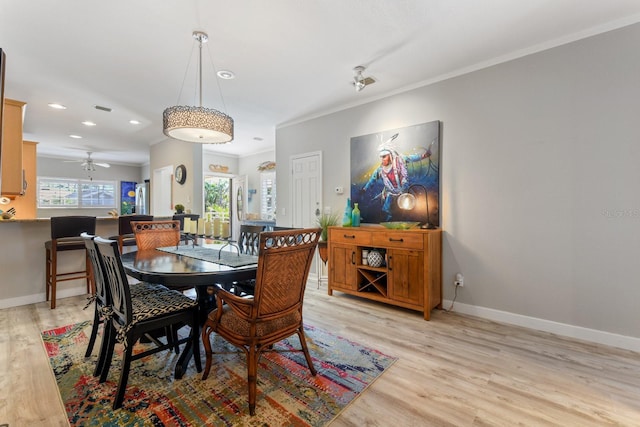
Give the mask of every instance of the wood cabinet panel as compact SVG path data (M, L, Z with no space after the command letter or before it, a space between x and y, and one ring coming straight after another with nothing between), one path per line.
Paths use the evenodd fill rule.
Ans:
M354 290L357 288L355 277L356 272L355 263L355 255L354 246L337 244L331 247L328 264L329 266L329 276L335 287L338 288Z
M343 228L342 227L333 229L332 240L335 243L343 243L361 245L365 246L371 244L371 234L356 228L351 228L347 227Z
M382 227L371 226L356 228L330 227L328 235L329 259L329 281L328 292L331 296L334 290L423 312L425 320L429 320L431 309L442 305L441 263L441 230L416 230L390 231ZM376 250L386 255L383 265L374 267L363 261L364 250Z
M0 208L4 211L14 207L16 211L15 219L31 219L36 218L36 212L37 198L36 200L37 184L36 182L37 178L37 142L23 141L23 162L27 187L22 196L14 197L8 205Z
M424 283L416 278L423 277L424 273L423 252L419 251L389 250L388 255L388 264L390 288L388 296L392 299L422 306L424 299L424 292L425 288Z
M424 238L422 233L408 232L400 232L397 231L393 232L389 232L373 233L371 237L371 244L374 246L393 248L416 249L423 249L423 242Z
M4 120L1 152L0 157L1 163L1 169L0 192L3 196L17 196L23 194L23 114L25 103L9 99L5 99L4 104L3 120Z

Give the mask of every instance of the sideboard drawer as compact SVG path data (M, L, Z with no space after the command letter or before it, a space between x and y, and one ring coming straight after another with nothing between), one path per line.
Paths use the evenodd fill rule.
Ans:
M366 231L345 227L343 228L338 228L330 229L331 236L330 241L337 243L346 243L365 246L371 246L371 233Z
M405 232L392 232L372 233L372 246L379 247L401 248L404 249L423 249L423 234L419 233Z

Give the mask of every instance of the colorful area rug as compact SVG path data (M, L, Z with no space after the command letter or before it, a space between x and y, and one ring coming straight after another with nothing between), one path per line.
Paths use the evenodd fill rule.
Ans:
M108 380L101 385L92 375L99 347L99 339L90 358L83 358L92 324L88 321L43 332L42 337L71 426L323 426L329 423L393 363L396 359L320 329L305 325L309 349L318 373L315 377L311 375L301 352L266 353L261 357L258 370L258 387L256 414L253 418L248 413L245 355L216 335L212 333L212 348L226 353L215 355L208 380L202 381L192 360L184 377L178 381L173 378L173 369L177 360L176 353L161 352L133 362L123 408L114 411L111 407L119 378L122 349L117 346ZM275 349L284 350L301 348L296 335L275 345ZM137 344L134 351L142 351L147 344Z

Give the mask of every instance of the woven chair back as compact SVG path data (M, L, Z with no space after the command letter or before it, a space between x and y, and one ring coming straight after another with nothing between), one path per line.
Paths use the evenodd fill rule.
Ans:
M146 221L142 222L132 221L131 226L136 240L136 244L139 250L153 249L161 247L176 246L180 243L180 222L177 220L165 220L161 221Z
M118 235L128 235L133 233L131 222L134 221L153 221L153 215L124 215L118 217Z
M105 281L102 263L94 240L94 236L87 233L82 233L81 236L84 241L88 256L90 260L93 273L93 278L95 286L95 295L97 307L106 307L110 305L110 295L107 288L107 284Z
M132 323L132 311L130 289L122 263L117 241L104 239L97 237L93 239L102 263L103 273L109 290L113 317L120 325L126 325Z
M310 268L322 228L308 228L260 233L258 263L254 299L255 303L253 312L250 316L255 318L276 316L289 311L302 310L303 297Z

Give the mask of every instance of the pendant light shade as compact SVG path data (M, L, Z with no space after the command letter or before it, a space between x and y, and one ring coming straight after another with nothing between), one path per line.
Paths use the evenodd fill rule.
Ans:
M226 114L215 109L202 107L202 44L208 40L207 33L196 31L192 35L199 43L199 90L200 106L175 106L165 109L163 115L163 131L165 135L179 140L191 142L208 144L225 143L232 141L234 136L234 120Z
M203 107L187 106L173 106L164 110L163 117L163 125L165 135L179 140L200 143L225 143L233 140L234 134L234 122L232 118L225 114L217 110Z

